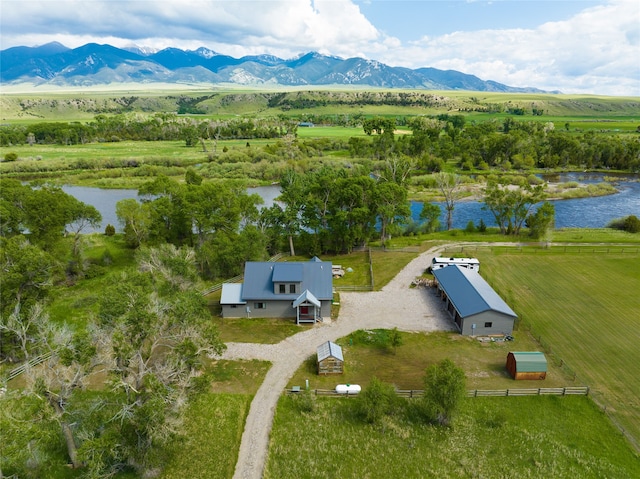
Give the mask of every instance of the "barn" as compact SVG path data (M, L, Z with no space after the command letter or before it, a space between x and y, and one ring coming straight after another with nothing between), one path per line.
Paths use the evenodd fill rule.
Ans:
M546 378L547 370L547 361L545 355L541 352L509 352L507 357L506 368L514 379L519 380L542 380Z
M452 265L444 268L433 270L433 274L436 280L439 294L446 303L446 307L461 334L466 335L511 335L517 316L505 302L477 272L456 265Z
M341 347L335 343L328 341L317 348L317 367L319 375L338 374L342 374L344 371L344 361Z

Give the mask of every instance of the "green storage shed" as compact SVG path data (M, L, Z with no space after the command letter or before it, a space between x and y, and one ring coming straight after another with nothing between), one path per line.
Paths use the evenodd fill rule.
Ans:
M546 378L547 370L547 361L545 355L541 352L509 352L507 358L506 367L513 378L517 380L542 380Z

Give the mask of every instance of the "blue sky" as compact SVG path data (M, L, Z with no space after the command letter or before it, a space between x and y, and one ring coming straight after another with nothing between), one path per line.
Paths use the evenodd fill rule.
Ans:
M203 46L220 53L236 56L266 53L288 58L311 51L343 57L362 57L394 66L453 69L513 86L528 86L571 93L640 96L640 0L242 0L0 0L0 49L21 45L36 46L55 40L73 49L88 42L107 43L120 47L134 44L155 49L173 47L193 49Z

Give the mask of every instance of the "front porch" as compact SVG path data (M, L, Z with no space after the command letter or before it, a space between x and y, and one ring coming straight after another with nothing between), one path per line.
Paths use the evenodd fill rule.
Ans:
M296 324L309 323L314 323L322 321L321 308L321 303L312 293L306 290L291 304L296 311Z

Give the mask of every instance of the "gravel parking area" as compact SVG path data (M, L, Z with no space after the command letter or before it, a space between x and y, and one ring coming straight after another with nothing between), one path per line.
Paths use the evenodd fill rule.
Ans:
M437 255L438 248L433 248L414 259L389 283L381 291L360 293L340 293L340 313L337 320L317 324L313 327L272 345L241 343L229 343L221 359L258 359L272 361L272 365L252 402L242 437L234 479L258 479L262 477L268 450L270 432L277 402L289 380L305 359L316 352L317 346L328 340L334 341L359 329L382 328L397 328L404 331L419 331L454 330L454 325L435 294L429 288L410 288L412 281L423 273L433 257Z

